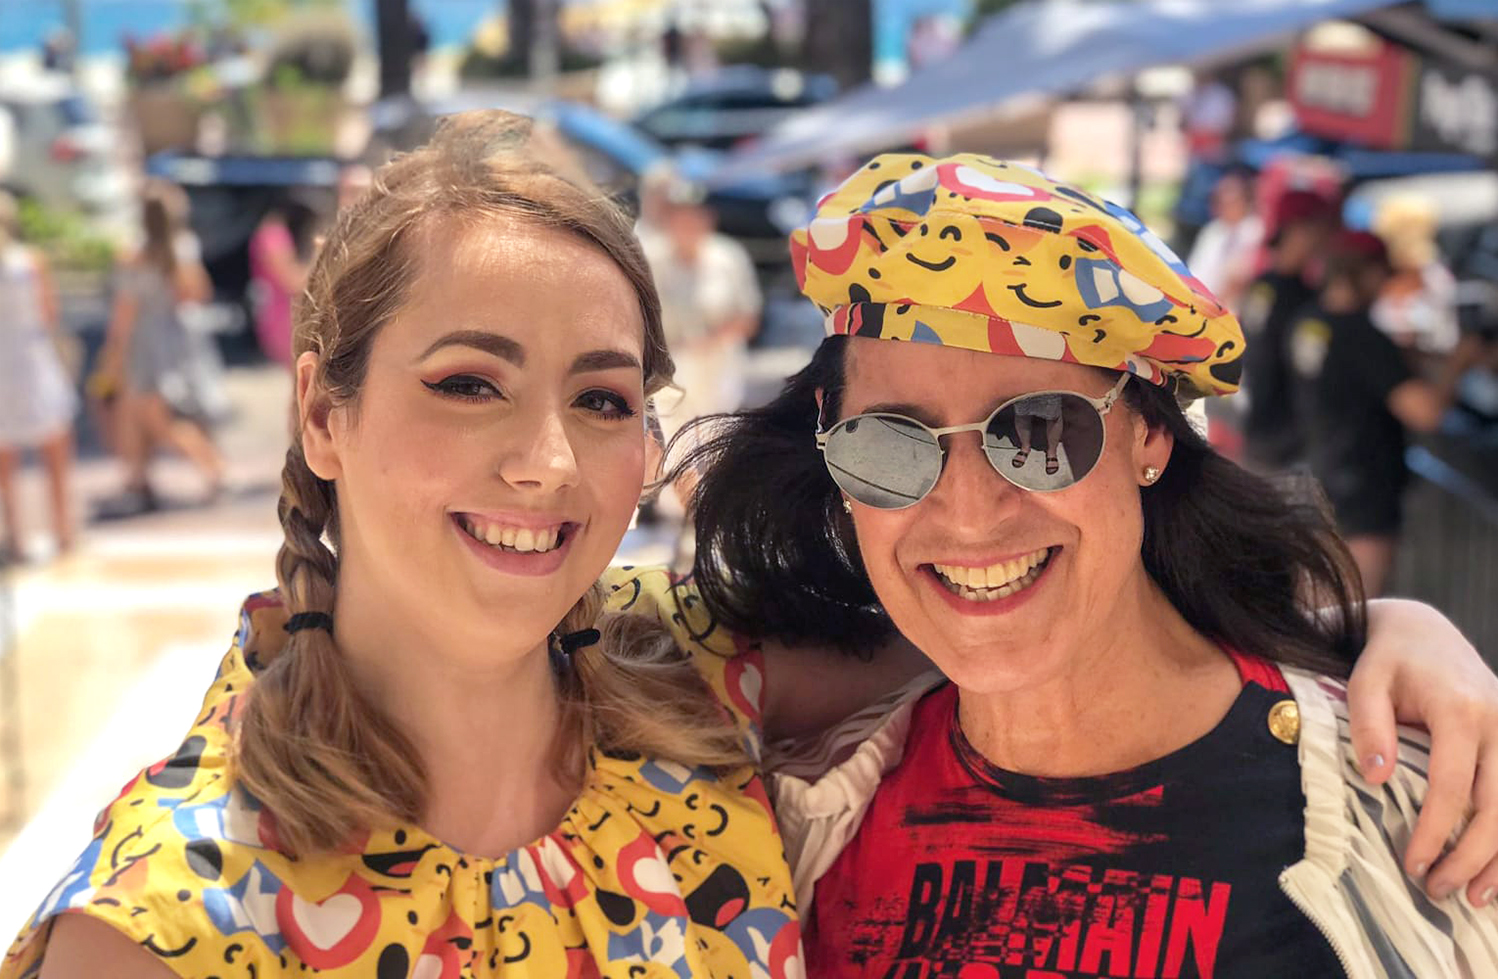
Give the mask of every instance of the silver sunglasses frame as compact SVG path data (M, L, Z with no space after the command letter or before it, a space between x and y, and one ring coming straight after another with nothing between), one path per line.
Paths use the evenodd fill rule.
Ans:
M892 511L906 509L919 503L934 489L944 469L946 449L941 440L950 435L972 431L983 435L999 413L1018 402L1029 398L1047 395L1066 395L1078 398L1090 404L1097 412L1100 419L1104 419L1121 396L1128 382L1134 375L1123 371L1117 383L1099 399L1079 392L1063 390L1048 390L1028 392L1009 399L1000 404L980 422L933 429L915 418L891 412L865 413L844 418L825 430L818 430L815 436L815 444L826 462L826 447L830 436L843 426L861 419L887 418L914 425L931 435L941 455L942 461L936 480L922 496L902 506L894 507L877 507L858 501L862 505L881 510ZM1081 479L1076 480L1066 486L1049 489L1038 489L1022 485L993 463L990 457L990 466L1004 479L1022 490L1041 493L1055 492L1075 486ZM1099 450L1099 459L1106 448L1106 426L1104 423Z

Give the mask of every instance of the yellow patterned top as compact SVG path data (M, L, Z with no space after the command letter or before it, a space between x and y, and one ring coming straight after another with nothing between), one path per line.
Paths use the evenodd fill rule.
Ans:
M141 772L99 817L94 839L50 893L0 965L0 979L36 976L52 923L60 913L84 913L110 923L183 977L262 977L316 973L331 977L452 979L491 975L540 979L802 977L799 923L782 844L761 777L753 766L723 772L683 766L665 759L590 752L584 789L557 829L497 860L467 856L413 826L374 832L341 854L297 862L277 852L273 819L226 771L226 753L236 704L253 680L253 664L284 639L287 614L275 591L247 599L237 635L186 739L174 756ZM762 660L757 651L715 626L692 588L657 569L609 571L612 609L657 616L670 627L759 757Z

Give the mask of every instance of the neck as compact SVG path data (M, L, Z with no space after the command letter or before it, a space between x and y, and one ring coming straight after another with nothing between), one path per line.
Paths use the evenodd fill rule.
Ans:
M335 639L359 686L413 743L427 778L427 802L421 828L444 842L474 856L497 857L554 829L576 796L581 773L557 771L554 748L563 733L561 705L547 649L544 645L511 656L496 648L492 657L475 658L473 650L490 641L482 638L466 643L445 629L430 634L390 610L392 603L365 602L355 576L341 573L335 616Z
M1240 684L1232 663L1215 644L1192 629L1143 570L1133 588L1125 588L1112 609L1088 616L1099 628L1081 637L1062 671L1027 688L988 694L960 693L959 720L966 739L988 760L1006 770L1043 777L1085 777L1126 770L1164 756L1202 737L1220 721L1238 695Z

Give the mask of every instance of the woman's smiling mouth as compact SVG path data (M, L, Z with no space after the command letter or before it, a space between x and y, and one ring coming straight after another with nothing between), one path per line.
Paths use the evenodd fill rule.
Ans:
M474 541L504 551L515 553L546 553L560 548L575 525L567 521L539 528L515 526L469 514L455 514L455 519L462 531Z
M981 568L936 563L928 566L936 579L947 591L967 601L982 603L996 601L1020 593L1031 586L1041 577L1058 548L1039 549L1022 556Z
M575 522L559 521L522 526L519 518L481 517L475 514L454 512L450 518L459 539L488 568L505 574L526 577L542 577L553 574L563 567L583 526Z

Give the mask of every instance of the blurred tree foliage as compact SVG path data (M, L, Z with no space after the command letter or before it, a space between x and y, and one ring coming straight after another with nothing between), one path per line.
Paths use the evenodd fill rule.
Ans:
M199 19L206 22L225 21L234 26L244 27L269 25L298 10L315 9L344 9L344 0L191 0L190 6Z
M49 207L33 199L24 198L17 202L21 239L41 249L60 272L101 273L113 267L115 255L114 243L95 230L87 219L75 211Z
M496 56L471 46L464 53L459 63L459 77L465 80L527 78L531 72L527 53L511 50ZM559 52L559 71L563 73L596 69L604 63L602 59L589 53L580 51L564 43Z
M472 43L465 51L459 64L459 77L467 80L528 78L531 72L530 55L531 48L540 33L546 31L559 38L557 70L563 73L596 69L603 64L603 59L591 53L580 50L561 37L558 20L560 4L555 1L539 4L534 0L508 0L503 31L504 47L489 43ZM539 24L540 17L550 18L550 25Z
M357 38L352 24L344 12L293 15L275 29L268 60L266 83L273 88L288 88L300 84L341 88L351 72L357 49Z
M719 41L715 46L718 62L727 65L750 65L765 68L806 68L806 61L802 51L786 48L778 44L770 32L766 32L757 36L746 38L735 37Z

